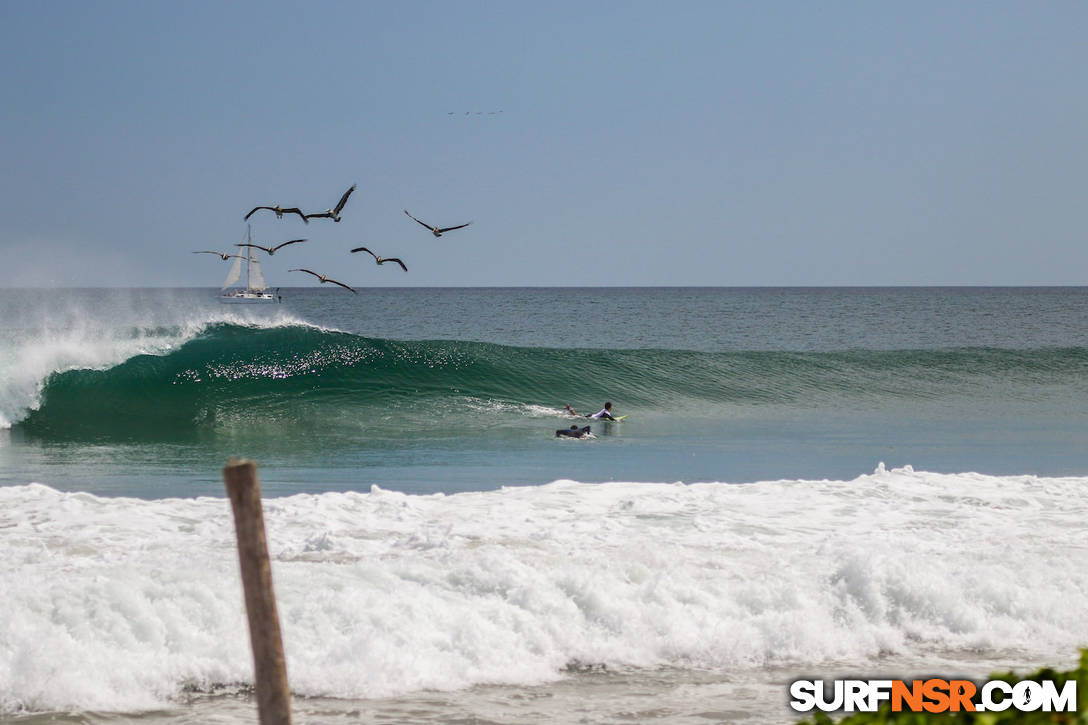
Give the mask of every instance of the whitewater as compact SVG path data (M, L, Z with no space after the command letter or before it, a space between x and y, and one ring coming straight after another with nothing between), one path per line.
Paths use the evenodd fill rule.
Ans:
M347 700L393 698L423 691L448 692L482 686L542 687L615 673L626 676L679 670L692 672L693 712L718 709L750 685L744 676L767 670L883 672L913 666L977 676L1011 664L1072 662L1075 642L1088 642L1088 603L1086 479L949 475L883 467L850 481L770 481L752 484L582 483L571 481L485 492L415 496L384 490L268 498L265 511L292 689L296 697ZM0 711L5 715L51 711L151 711L174 708L196 696L253 682L229 505L221 498L143 500L92 496L30 485L0 488L0 526L6 555L0 563L0 586L6 600L0 623ZM782 693L762 692L760 699L769 720L789 720ZM616 716L587 706L592 723Z
M198 337L212 325L216 324L270 328L308 325L302 320L278 309L274 314L255 315L244 310L195 310L176 307L172 295L148 305L137 294L113 292L106 297L105 309L88 308L87 304L70 298L39 306L16 301L18 292L5 291L2 308L5 314L0 351L0 429L9 429L32 411L40 408L42 391L51 376L74 370L105 370L140 355L163 355Z

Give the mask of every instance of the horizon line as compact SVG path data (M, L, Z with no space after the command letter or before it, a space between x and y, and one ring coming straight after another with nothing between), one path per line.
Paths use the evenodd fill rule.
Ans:
M420 289L893 289L916 288L996 288L1017 289L1040 288L1069 288L1088 287L1088 282L1001 283L965 282L920 282L914 283L856 284L759 284L737 285L673 284L525 284L503 285L471 284L413 284L351 285L359 289L399 289L403 288ZM9 286L0 284L0 290L44 290L48 289L71 290L109 289L150 290L217 290L222 288L212 285L185 285L175 286L161 285L139 286L101 285L61 285ZM322 287L311 285L274 285L264 289L322 289Z

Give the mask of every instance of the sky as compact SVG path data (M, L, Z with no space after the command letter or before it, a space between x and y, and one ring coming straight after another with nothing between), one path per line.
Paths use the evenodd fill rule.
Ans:
M270 244L305 237L263 264L269 285L312 285L291 267L306 267L354 285L696 285L707 286L965 284L1088 284L1085 184L1088 154L1088 2L659 2L206 2L0 1L0 286L219 286L228 264L193 250L230 250L246 236L245 212L265 203L323 211L357 183L338 223L259 212L251 218L253 241ZM359 245L406 262L408 273L346 251ZM405 210L435 225L473 224L436 238L403 214Z

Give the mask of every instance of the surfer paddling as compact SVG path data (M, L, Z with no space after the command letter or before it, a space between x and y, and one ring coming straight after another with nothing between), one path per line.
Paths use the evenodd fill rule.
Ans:
M618 420L612 415L612 402L606 402L602 410L592 415L587 416L588 418L595 419L600 419L612 421Z
M556 437L579 438L583 438L591 435L591 429L588 425L580 428L576 425L571 425L569 429L560 429L555 432Z
M594 420L608 420L618 422L628 416L614 416L611 410L611 403L605 403L605 407L598 410L591 416L581 416L576 409L571 407L569 402L558 412L564 414L578 418L591 418Z
M596 413L591 415L584 415L585 418L611 421L615 422L626 416L615 417L612 413L612 402L606 402L603 409ZM561 412L573 417L581 417L579 413L569 404L565 404Z

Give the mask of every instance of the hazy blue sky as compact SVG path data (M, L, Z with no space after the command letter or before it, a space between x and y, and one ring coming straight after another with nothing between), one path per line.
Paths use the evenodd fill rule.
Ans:
M288 267L304 266L358 285L401 284L867 285L944 283L1003 284L1087 283L1088 2L384 2L378 3L34 2L0 0L0 286L218 286L227 264L191 249L229 249L245 235L244 213L257 204L298 205L312 212L331 207L350 184L359 184L339 224L260 214L252 219L256 241L311 240L281 251L264 266L270 285L311 284ZM473 226L436 239L404 215L404 209L442 226L474 220ZM358 244L406 261L409 273L346 253Z

